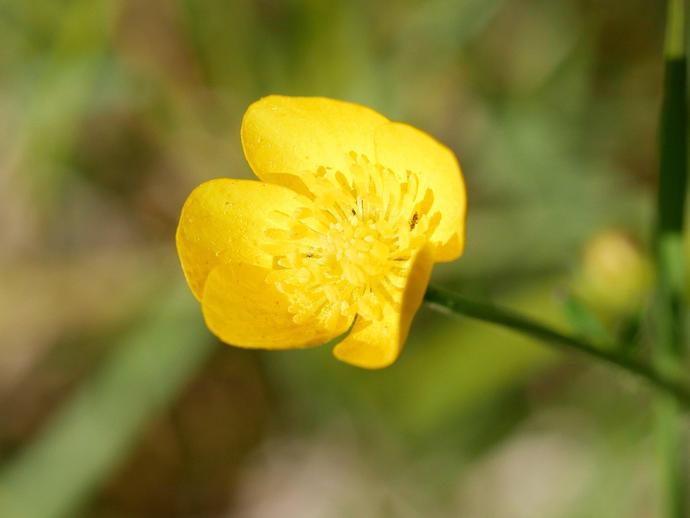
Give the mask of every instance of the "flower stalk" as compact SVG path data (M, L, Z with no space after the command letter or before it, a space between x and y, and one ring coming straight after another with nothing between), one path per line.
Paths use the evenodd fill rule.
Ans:
M551 345L567 350L576 351L619 368L645 381L665 395L679 402L682 406L690 408L690 388L669 374L617 352L624 348L613 344L594 344L584 339L565 333L511 310L488 303L478 302L448 290L430 284L425 295L425 301L433 308L453 315L467 317L502 326L527 335Z

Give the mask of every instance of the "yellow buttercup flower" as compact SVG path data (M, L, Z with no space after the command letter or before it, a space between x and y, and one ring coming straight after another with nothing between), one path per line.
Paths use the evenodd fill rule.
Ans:
M246 159L260 181L215 178L194 189L183 207L177 232L177 247L186 280L201 305L207 327L225 343L248 348L285 349L318 345L348 333L334 348L335 357L360 367L379 368L393 363L400 354L413 317L421 303L434 262L451 261L461 254L464 243L466 200L461 170L453 153L426 134L406 124L392 122L367 107L330 99L269 96L249 106L242 123L241 138Z

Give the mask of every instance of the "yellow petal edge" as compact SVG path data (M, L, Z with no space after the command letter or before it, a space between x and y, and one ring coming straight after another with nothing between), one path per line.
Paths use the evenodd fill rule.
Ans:
M228 264L218 266L211 272L206 283L202 299L202 309L206 324L217 337L226 343L245 348L288 349L320 345L346 331L347 327L331 332L321 329L316 321L297 324L288 309L289 303L285 296L277 290L274 284L265 280L270 270L264 268L239 262L232 262Z
M417 255L408 276L400 308L395 308L388 304L383 304L383 315L380 320L370 321L360 318L355 323L349 335L333 349L333 354L340 360L362 368L375 369L387 367L397 360L401 352L411 326L412 319L421 305L430 277L433 265L432 250L428 247L424 247Z
M233 261L268 267L272 265L272 257L260 247L266 229L270 227L270 216L272 211L279 210L290 212L300 206L308 205L309 201L285 187L256 181L221 178L205 182L192 191L182 209L176 235L177 250L185 277L195 297L201 300L206 279L215 266Z
M464 182L459 164L453 152L429 135L409 125L395 122L383 125L377 128L375 136L376 157L378 161L395 170L417 172L434 194L434 208L441 213L440 224L429 239L434 249L434 258L436 262L456 260L461 254L464 247L464 241L466 210L466 194Z
M291 97L271 95L254 102L246 111L241 126L241 140L246 159L256 176L265 181L284 185L301 191L300 177L314 173L320 166L324 166L347 171L347 154L353 151L373 157L375 152L374 145L374 132L377 127L388 122L388 119L369 108L357 104L320 97Z

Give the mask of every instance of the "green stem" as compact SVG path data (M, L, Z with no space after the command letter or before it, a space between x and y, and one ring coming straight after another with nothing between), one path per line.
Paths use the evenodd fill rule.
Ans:
M687 182L687 122L685 0L669 0L666 28L664 83L660 125L660 162L657 215L656 251L658 272L658 298L656 306L656 341L654 350L654 361L658 369L670 369L682 366L686 355L683 332L684 255L682 242L684 226ZM657 429L664 490L664 516L671 518L682 518L688 515L688 505L685 489L688 481L686 461L686 442L682 412L676 402L666 397L660 397L657 406Z
M436 309L456 315L460 315L503 326L545 342L565 349L577 351L620 368L644 380L664 393L672 395L685 406L690 407L690 391L685 385L664 375L652 367L616 353L618 346L597 346L583 339L563 333L514 311L496 306L492 304L473 301L459 294L432 285L428 287L424 300Z

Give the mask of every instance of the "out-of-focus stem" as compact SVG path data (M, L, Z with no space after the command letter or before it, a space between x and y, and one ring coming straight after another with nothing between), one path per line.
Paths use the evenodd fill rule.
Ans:
M666 37L664 53L664 81L660 125L660 161L657 205L656 254L658 273L658 294L656 308L656 341L654 345L654 361L657 369L674 369L682 365L686 356L683 332L684 259L682 242L683 236L687 181L687 98L686 90L687 76L685 14L685 0L669 0L666 27ZM688 481L686 433L684 419L676 400L660 395L657 406L657 426L664 493L664 516L671 518L683 518L687 516L688 506L686 490Z

